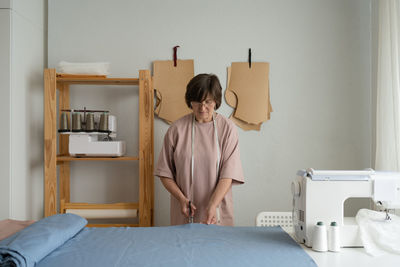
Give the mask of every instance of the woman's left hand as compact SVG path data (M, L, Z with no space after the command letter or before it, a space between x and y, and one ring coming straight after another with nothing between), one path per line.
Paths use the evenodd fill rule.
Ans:
M210 199L209 203L207 207L207 217L205 222L202 223L210 224L214 224L218 223L216 215L218 205L219 205L228 191L231 186L232 182L232 179L228 178L221 178L218 183L216 188Z
M205 222L203 223L208 224L215 224L217 223L216 212L216 207L210 206L207 209L207 217Z

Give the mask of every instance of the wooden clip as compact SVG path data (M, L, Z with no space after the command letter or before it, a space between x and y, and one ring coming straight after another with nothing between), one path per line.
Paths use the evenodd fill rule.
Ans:
M174 67L178 66L177 65L177 48L181 46L175 46L173 49L173 53Z
M249 68L251 68L251 48L249 48L248 53L248 58Z

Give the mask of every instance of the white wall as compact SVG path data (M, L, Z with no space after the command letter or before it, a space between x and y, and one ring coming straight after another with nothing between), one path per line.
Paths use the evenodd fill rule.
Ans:
M11 4L11 0L0 0L0 9L10 9L12 5Z
M43 75L45 52L45 0L13 0L13 30L12 77L12 91L11 100L12 126L11 130L12 150L12 207L11 217L27 219L28 218L37 219L42 217L43 209Z
M372 156L371 158L372 162L372 166L376 167L375 166L376 144L376 112L377 102L376 104L377 96L377 75L378 49L379 27L379 0L373 0L371 4L371 47L372 51L371 56L371 85L372 91L371 96L371 105L372 117L371 115L372 123Z
M29 219L40 219L43 215L43 78L43 72L45 57L45 9L46 5L44 0L16 0L8 2L9 9L0 11L6 11L9 15L9 24L0 24L0 31L9 30L7 38L1 38L1 42L9 42L10 47L8 51L9 65L0 65L0 72L9 73L8 85L1 88L1 94L6 97L0 101L8 102L1 105L4 110L4 123L1 138L5 143L3 152L8 158L3 162L8 164L2 172L2 180L8 189L1 198L8 198L0 204L0 218Z
M252 48L253 61L268 61L271 65L270 80L271 100L274 110L271 121L264 124L260 132L245 132L239 129L240 146L246 181L245 185L234 188L235 220L237 225L253 225L256 214L264 210L291 210L290 183L298 169L310 167L318 169L359 169L371 166L371 22L370 1L356 0L215 1L135 1L55 0L49 2L49 44L48 49L49 67L55 67L60 60L76 62L97 61L111 61L112 76L138 76L138 70L151 68L151 61L172 58L172 47L179 44L178 57L184 59L195 58L195 73L214 73L220 77L224 89L226 84L226 68L234 61L247 61L247 48ZM136 172L138 166L127 163L74 163L71 173L72 201L137 201L137 180L132 180L130 174ZM71 101L73 107L108 108L118 117L120 138L128 141L128 153L135 154L137 150L137 130L132 126L137 124L136 106L137 94L125 90L114 94L114 89L90 88L84 91L79 87L73 87ZM167 225L169 221L169 195L156 177L155 188L155 225ZM155 160L157 160L163 137L169 125L156 118L155 123ZM228 117L232 110L224 102L219 112Z
M9 217L10 211L10 148L10 96L11 74L10 67L11 69L11 12L9 8L1 8L6 6L0 6L0 84L0 114L2 114L2 131L0 131L0 210L0 219Z

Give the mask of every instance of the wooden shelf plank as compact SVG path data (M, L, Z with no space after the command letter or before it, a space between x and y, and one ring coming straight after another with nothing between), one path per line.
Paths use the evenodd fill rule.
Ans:
M92 77L84 77L80 78L76 77L58 77L57 80L58 83L79 84L96 84L111 85L115 84L120 85L139 85L139 79L137 78L114 78Z
M130 156L116 157L74 157L70 156L58 155L57 158L57 162L74 161L136 161L140 159L137 157Z
M78 203L74 202L76 203L63 203L63 209L135 209L139 209L139 204L137 203L132 203L128 202L124 203L103 203L99 204L91 203Z

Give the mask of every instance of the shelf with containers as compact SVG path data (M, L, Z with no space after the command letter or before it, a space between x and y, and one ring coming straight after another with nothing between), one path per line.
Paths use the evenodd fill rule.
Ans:
M70 77L56 73L56 69L45 69L44 74L44 209L45 217L60 213L64 213L68 210L108 210L112 212L119 211L136 211L138 218L138 224L96 224L88 226L153 226L154 194L154 178L153 174L154 156L154 123L153 100L154 92L150 70L139 70L139 78L113 78L77 75ZM58 134L57 125L57 117L61 110L70 109L70 88L71 84L88 85L128 85L139 91L139 101L138 105L139 123L139 154L132 156L110 157L75 157L70 155L68 150L69 144L69 134ZM104 204L70 203L70 163L75 161L139 161L139 198L138 203L114 203ZM57 180L57 168L60 175ZM60 211L56 209L59 203Z

